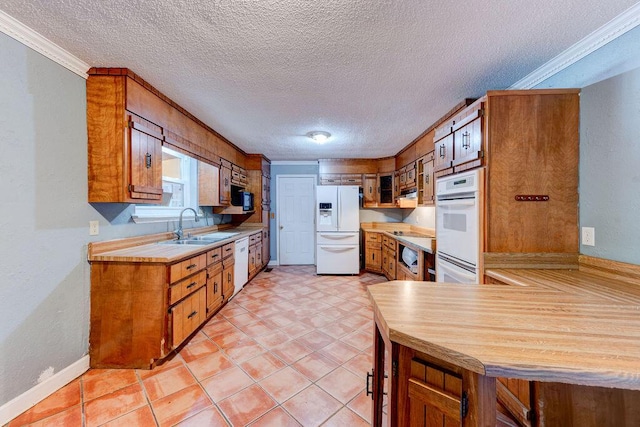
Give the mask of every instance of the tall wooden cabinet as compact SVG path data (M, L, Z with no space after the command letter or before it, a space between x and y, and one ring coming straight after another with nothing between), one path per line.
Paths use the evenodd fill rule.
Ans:
M141 116L128 103L127 93L131 92L135 84L120 76L102 77L98 79L88 79L87 84L88 161L88 202L160 203L162 198L162 128Z

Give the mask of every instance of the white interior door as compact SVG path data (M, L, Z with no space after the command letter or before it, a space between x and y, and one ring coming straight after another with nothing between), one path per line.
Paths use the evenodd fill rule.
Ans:
M316 176L283 176L279 175L277 179L277 201L278 235L279 249L278 260L280 265L315 265L315 192Z

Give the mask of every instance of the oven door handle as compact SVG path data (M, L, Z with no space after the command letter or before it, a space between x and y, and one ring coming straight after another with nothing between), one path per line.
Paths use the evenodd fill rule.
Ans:
M447 266L448 262L443 260L440 257L440 261L437 266L437 267L450 273L451 276L456 277L456 279L461 278L464 280L466 279L469 283L474 283L476 279L476 275L472 273L463 272L459 271Z
M463 207L473 206L476 204L475 199L459 199L455 200L438 200L437 202L437 206L448 207L462 206Z

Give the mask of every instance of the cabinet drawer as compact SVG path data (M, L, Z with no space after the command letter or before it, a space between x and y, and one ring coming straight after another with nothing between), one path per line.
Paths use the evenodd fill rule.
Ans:
M382 237L381 234L378 233L366 232L365 241L368 243L372 242L373 243L379 243L382 241Z
M342 174L340 179L340 183L343 185L356 185L361 186L362 184L362 175L358 174Z
M198 271L204 268L207 264L207 254L202 254L197 256L181 262L171 265L170 270L170 283L173 283Z
M222 258L225 259L229 257L234 255L235 242L231 242L224 245L223 245L221 249L222 253Z
M337 185L341 184L341 175L339 174L324 174L320 176L321 185Z
M249 236L249 245L252 245L261 242L262 238L262 233L257 233Z
M206 256L207 260L207 265L210 265L218 262L222 260L222 247L218 247L207 252Z
M206 284L206 280L207 276L206 270L201 270L199 273L176 283L169 288L169 303L172 305L191 293L195 291Z

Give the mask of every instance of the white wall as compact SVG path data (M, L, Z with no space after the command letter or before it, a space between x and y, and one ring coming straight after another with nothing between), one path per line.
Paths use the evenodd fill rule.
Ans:
M90 274L90 267L87 261L87 246L89 242L174 230L175 222L136 224L131 221L132 204L87 204L86 80L5 35L0 33L0 164L2 187L0 207L0 348L0 407L44 380L76 362L88 353ZM101 235L88 237L89 220L99 220Z
M618 261L640 264L640 135L640 67L622 74L583 88L581 95L580 174L580 226L595 227L595 247L582 245L579 250L584 254Z
M409 211L405 210L403 222L422 227L426 228L435 229L435 207L430 206L428 207L419 207Z

